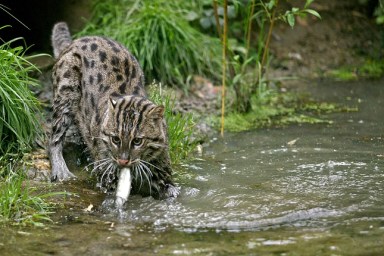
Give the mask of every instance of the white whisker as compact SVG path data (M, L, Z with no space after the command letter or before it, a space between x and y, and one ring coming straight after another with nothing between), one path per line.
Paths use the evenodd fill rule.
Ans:
M140 168L142 171L145 177L148 182L150 193L151 195L152 193L152 180L153 174L150 168L145 164L148 162L141 160L140 160L139 164Z
M102 175L100 180L101 182L102 183L103 183L104 177L107 174L108 179L110 180L110 174L113 173L114 167L114 165L112 161L105 170Z
M104 166L112 164L110 160L111 159L106 159L106 160L95 166L94 167L91 172L92 173L94 173L101 172Z
M141 166L141 165L136 166L139 168L140 180L140 184L139 191L141 189L143 182L142 170L143 170Z
M139 161L145 164L147 164L158 170L162 170L160 168L144 160L141 160Z

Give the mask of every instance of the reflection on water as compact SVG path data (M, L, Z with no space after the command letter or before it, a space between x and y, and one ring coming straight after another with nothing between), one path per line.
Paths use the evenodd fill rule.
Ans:
M345 99L348 104L359 104L360 111L356 113L340 113L331 116L335 123L331 125L308 125L252 131L236 134L227 134L225 139L214 140L205 150L204 156L180 167L179 172L190 174L178 176L178 182L182 189L181 196L174 202L161 201L133 196L128 200L126 212L120 213L85 212L75 209L66 209L57 217L58 223L43 230L9 230L0 234L0 249L7 254L18 254L39 253L46 254L125 255L129 252L133 255L165 254L170 255L231 255L263 253L268 254L322 255L341 254L380 254L384 249L384 124L383 112L384 88L379 83L368 85L351 84L323 85L314 90L318 97L330 100ZM86 204L91 203L98 206L100 196L86 194L79 191L80 196Z

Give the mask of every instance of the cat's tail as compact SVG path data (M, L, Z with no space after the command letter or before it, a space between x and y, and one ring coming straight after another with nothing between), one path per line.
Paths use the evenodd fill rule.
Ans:
M65 50L72 42L71 33L70 35L69 29L66 23L64 22L59 22L54 25L51 38L53 48L54 58L57 59L63 50Z

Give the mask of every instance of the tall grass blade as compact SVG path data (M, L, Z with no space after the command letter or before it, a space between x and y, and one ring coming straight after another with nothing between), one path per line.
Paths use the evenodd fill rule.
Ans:
M40 112L39 103L30 89L30 86L38 86L38 81L29 76L29 72L33 70L38 70L35 66L28 61L24 56L26 49L20 46L12 49L11 43L22 39L16 38L0 45L0 132L0 154L6 152L8 145L18 145L19 149L25 149L30 147L35 138L41 132L41 128L38 117Z

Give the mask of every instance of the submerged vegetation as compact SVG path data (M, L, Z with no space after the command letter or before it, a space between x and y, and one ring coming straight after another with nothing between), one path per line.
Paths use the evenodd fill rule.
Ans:
M259 99L256 95L251 98L252 109L246 113L241 113L234 111L227 114L225 125L225 130L235 132L247 130L261 127L278 126L282 126L290 124L298 124L302 123L317 124L331 124L332 120L327 119L326 114L337 112L354 112L358 109L330 103L320 103L306 98L308 97L300 96L289 93L280 94L269 91L271 93ZM214 121L219 127L219 122L218 118Z

